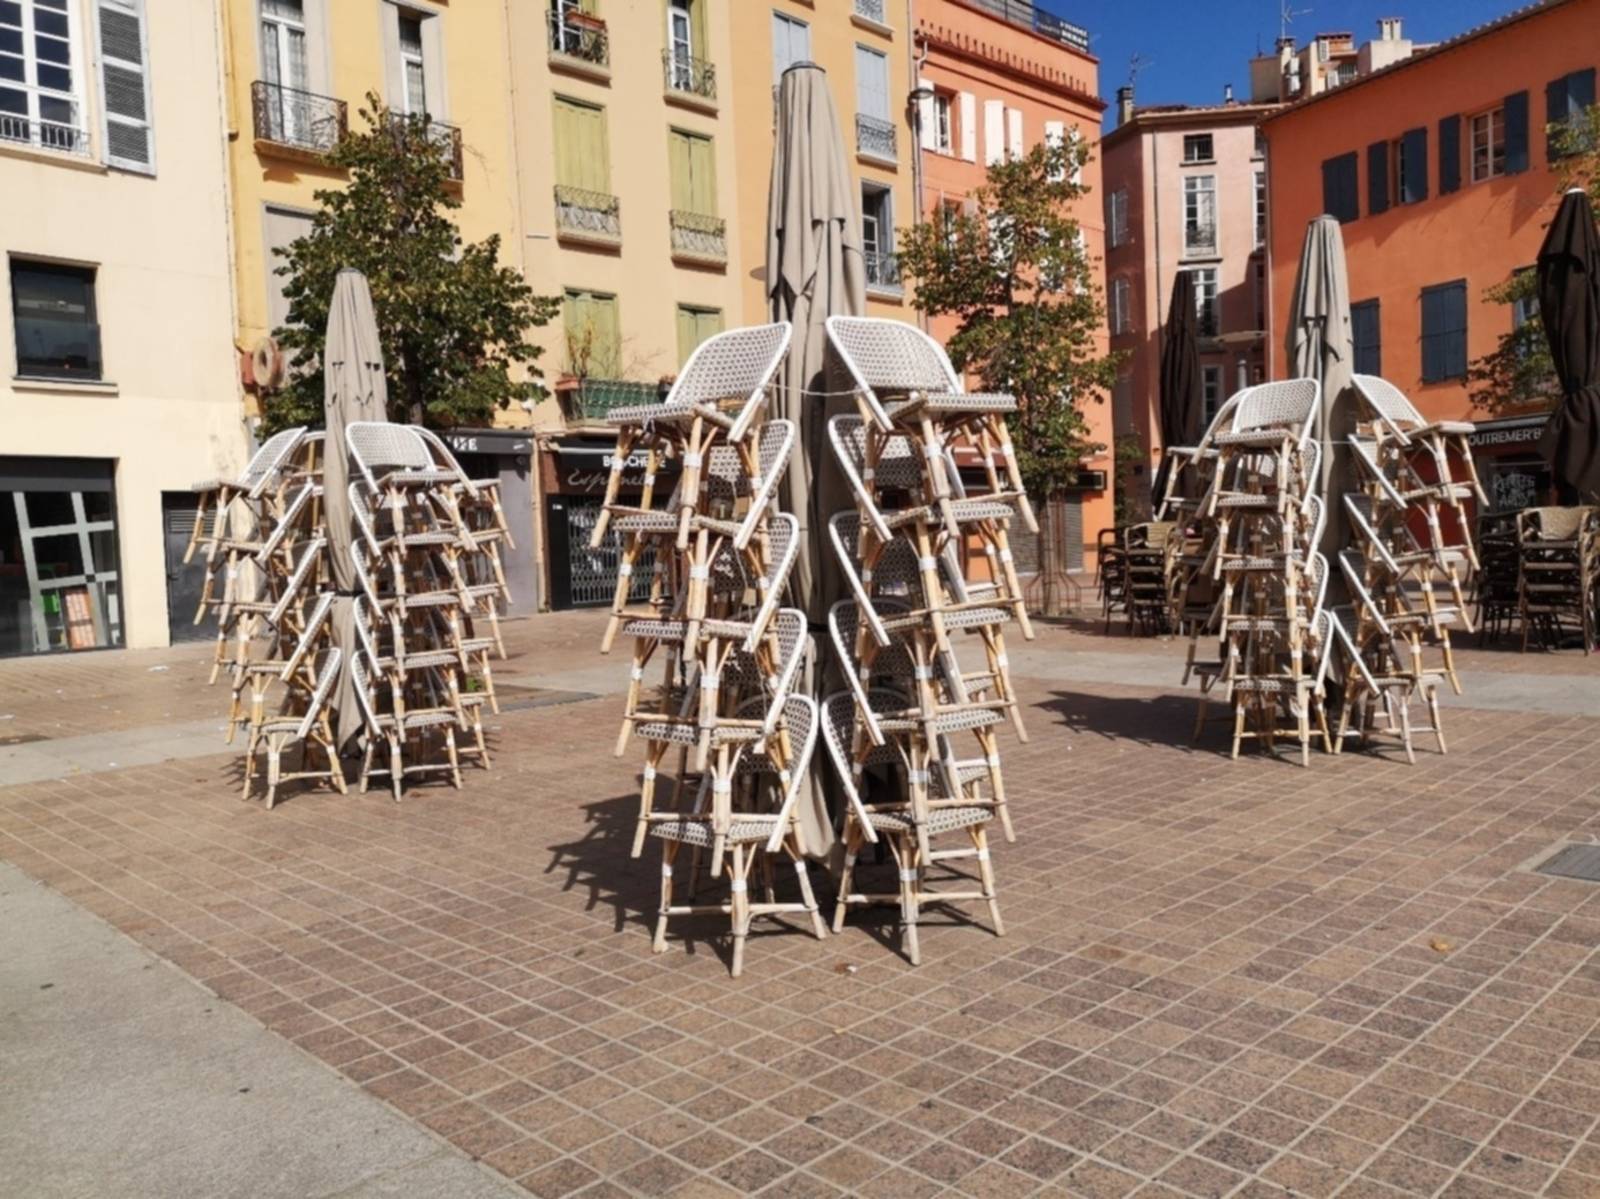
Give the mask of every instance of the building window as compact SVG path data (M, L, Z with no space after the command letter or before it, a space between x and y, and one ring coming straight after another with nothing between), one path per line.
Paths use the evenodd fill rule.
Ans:
M786 69L793 64L810 60L810 28L805 22L781 13L774 12L772 28L774 82L778 81Z
M10 270L18 376L93 381L102 379L100 327L97 322L94 268L11 259Z
M1424 289L1421 296L1422 322L1422 380L1427 383L1463 378L1467 372L1467 321L1466 284L1463 279Z
M1398 204L1407 204L1419 202L1428 198L1428 160L1427 131L1424 127L1407 131L1394 145L1396 191L1394 200Z
M580 377L602 380L617 379L621 374L621 342L616 295L569 287L563 295L563 322L567 355L567 369Z
M404 93L402 97L406 112L412 114L425 114L428 110L423 44L422 20L418 15L401 11L398 21L399 43Z
M679 361L680 368L688 359L696 347L709 338L723 331L724 319L722 309L680 305L677 308L677 330Z
M1129 198L1126 188L1110 193L1108 218L1109 248L1118 248L1126 244L1129 239L1128 206Z
M118 536L114 500L112 463L104 460L63 458L0 458L0 656L77 650L119 645L122 640L119 586Z
M1381 309L1379 300L1374 299L1351 304L1351 324L1353 347L1353 365L1356 373L1381 377Z
M1214 419L1222 401L1223 369L1220 365L1203 365L1201 369L1202 385L1203 413L1204 424L1209 426Z
M610 245L621 239L620 205L610 191L608 124L604 108L557 95L554 101L555 198L558 236L580 241L599 241Z
M0 140L78 153L87 152L87 138L81 124L81 89L73 54L75 5L66 0L12 0L0 4Z
M1213 135L1209 134L1192 134L1183 136L1183 162L1188 163L1198 163L1215 161Z
M887 188L863 182L861 195L863 219L862 240L868 290L900 295L902 288L897 261L893 249L892 193Z
M285 265L284 253L293 242L310 234L314 221L313 213L268 204L263 211L263 233L266 250L268 330L275 331L288 323L290 304L285 292L289 278L276 272Z
M933 99L933 149L947 155L953 153L954 138L953 103L953 96L946 92L937 92Z
M669 160L672 208L677 211L712 216L718 212L714 163L714 143L710 136L674 128L669 131Z
M1506 172L1505 112L1502 107L1474 116L1471 121L1471 138L1472 156L1471 179L1475 182L1499 176Z
M1588 108L1596 103L1596 69L1591 67L1562 77L1546 84L1547 155L1552 163L1562 157L1559 134L1563 127L1581 127Z
M1359 217L1358 176L1358 154L1353 151L1322 162L1323 196L1323 212L1333 216L1342 223L1354 222Z
M1212 267L1201 268L1191 268L1195 295L1198 337L1213 337L1219 334L1217 269Z
M1114 336L1133 332L1133 325L1131 307L1131 281L1126 278L1117 278L1112 281L1110 293L1110 331Z
M1218 245L1215 179L1214 175L1190 175L1184 179L1184 224L1186 253L1215 253Z
M1267 222L1267 190L1265 169L1258 169L1254 173L1254 246L1259 249L1265 245Z

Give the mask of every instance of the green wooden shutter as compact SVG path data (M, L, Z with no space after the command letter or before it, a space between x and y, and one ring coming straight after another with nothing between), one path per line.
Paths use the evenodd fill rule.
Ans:
M712 138L697 136L691 138L689 147L692 182L693 211L705 215L715 215L717 211L714 152Z
M723 312L718 309L699 309L687 306L679 306L677 310L677 326L679 361L681 367L699 344L723 330Z
M555 132L557 184L610 195L609 162L609 148L604 108L557 97L555 101Z
M564 293L563 316L564 327L572 345L569 355L568 368L576 370L581 365L586 365L588 377L596 379L615 379L619 373L620 337L616 296L570 289ZM587 364L582 363L583 347L587 340L588 344Z
M712 0L690 0L690 12L691 34L694 43L693 52L695 57L705 61L710 61L710 54L707 9Z
M673 128L669 133L670 200L672 209L686 212L693 211L692 163L691 136Z

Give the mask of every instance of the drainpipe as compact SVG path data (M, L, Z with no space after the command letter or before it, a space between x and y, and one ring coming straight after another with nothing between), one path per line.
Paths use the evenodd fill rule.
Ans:
M913 133L912 168L915 214L914 223L920 223L927 219L924 205L923 146L923 131L921 125L921 104L913 100L912 109L912 129ZM914 53L909 63L909 93L914 93L921 85L921 70L927 60L929 52L924 39L919 52ZM913 32L915 0L906 0L906 21L907 35L914 49L918 45ZM929 323L926 313L917 307L917 323L926 333Z

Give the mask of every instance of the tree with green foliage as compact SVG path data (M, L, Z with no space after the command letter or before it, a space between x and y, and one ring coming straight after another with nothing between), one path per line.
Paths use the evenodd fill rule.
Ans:
M1042 143L1024 155L992 163L985 182L963 209L947 208L938 222L922 222L903 232L898 255L902 273L915 284L915 305L928 316L956 316L960 325L946 346L957 369L975 376L985 390L1010 392L1019 402L1010 424L1024 478L1047 521L1057 498L1074 482L1082 460L1107 448L1090 440L1083 405L1103 401L1116 378L1120 357L1101 352L1104 311L1094 268L1073 210L1089 192L1080 180L1089 150L1081 139L1063 143ZM1058 606L1050 576L1062 564L1043 563L1046 615ZM1054 540L1048 527L1041 529L1047 554Z
M1473 404L1494 415L1552 409L1562 398L1537 306L1537 281L1534 269L1524 269L1484 291L1485 298L1499 304L1521 306L1525 318L1500 338L1494 350L1469 364L1468 378ZM1550 128L1558 152L1557 169L1560 193L1577 186L1588 193L1591 203L1600 209L1600 106L1590 106L1578 120Z
M385 360L391 419L442 428L491 424L495 411L545 395L537 362L542 350L526 341L528 331L546 324L559 312L559 300L537 296L516 268L500 264L498 234L473 244L463 242L451 215L461 204L450 183L453 167L451 146L423 116L392 112L371 92L360 114L368 130L348 135L326 156L330 165L349 171L349 186L316 192L319 207L310 232L280 252L285 262L274 272L287 278L288 323L273 333L290 360L286 384L264 401L264 430L323 423L323 378L320 359L336 274L348 266L367 276Z

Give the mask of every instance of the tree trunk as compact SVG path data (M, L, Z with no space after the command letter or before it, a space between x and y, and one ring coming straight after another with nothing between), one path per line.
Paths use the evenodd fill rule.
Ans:
M1040 616L1057 617L1065 615L1066 605L1065 559L1061 539L1064 523L1061 498L1052 494L1047 498L1039 514L1039 552L1038 565L1040 585Z

